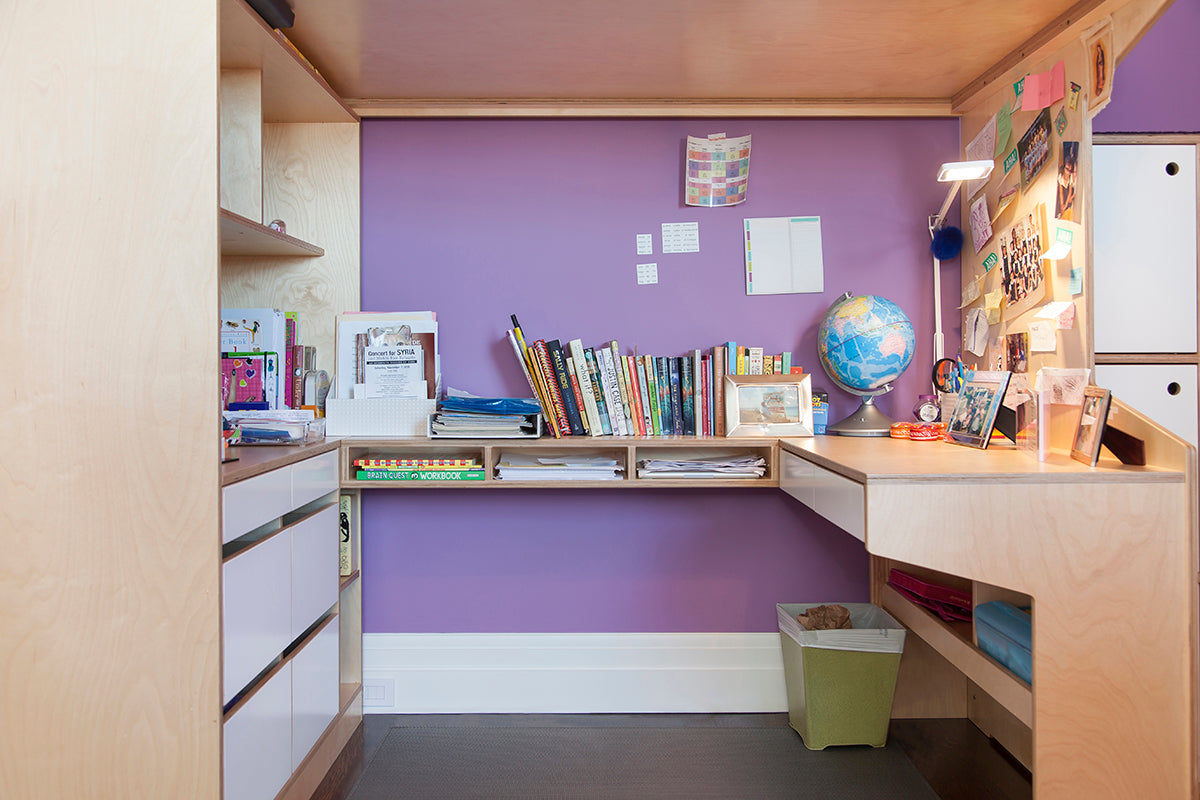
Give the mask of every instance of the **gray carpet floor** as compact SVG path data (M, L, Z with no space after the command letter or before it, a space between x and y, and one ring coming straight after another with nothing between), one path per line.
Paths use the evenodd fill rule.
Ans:
M936 795L899 747L844 746L809 752L793 729L782 727L735 727L453 726L416 724L389 728L351 795L349 800L379 800L401 798L461 800L514 798L525 800L685 800L723 799L740 800L938 800Z

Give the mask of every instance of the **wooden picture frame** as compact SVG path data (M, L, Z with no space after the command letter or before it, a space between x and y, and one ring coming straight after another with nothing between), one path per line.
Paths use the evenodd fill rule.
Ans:
M813 436L813 425L811 375L781 375L726 375L724 380L726 436L798 437Z
M1111 391L1090 384L1084 391L1084 396L1071 449L1071 458L1093 467L1097 465L1111 400Z
M947 425L946 434L953 442L982 449L986 449L1011 376L1009 371L975 371L963 384Z

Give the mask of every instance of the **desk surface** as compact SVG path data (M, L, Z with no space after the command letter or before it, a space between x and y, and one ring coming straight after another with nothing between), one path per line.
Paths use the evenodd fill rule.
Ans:
M911 482L985 478L1000 482L1099 483L1161 482L1180 483L1186 479L1182 472L1153 467L1126 466L1112 458L1103 458L1094 469L1061 453L1052 453L1047 461L1039 462L1032 456L1010 446L992 446L985 450L939 441L929 442L891 439L887 437L818 436L807 438L785 438L780 440L781 451L793 453L860 483L891 481Z
M1189 798L1194 791L1196 680L1194 665L1197 582L1190 505L1194 489L1184 471L1124 466L1110 460L1095 470L1060 454L1043 464L1014 449L976 450L955 445L874 438L819 437L781 440L781 450L862 485L861 492L839 492L834 481L827 497L814 496L814 508L836 501L862 521L866 548L874 555L1021 592L1032 598L1034 615L1032 704L1034 797L1038 798Z

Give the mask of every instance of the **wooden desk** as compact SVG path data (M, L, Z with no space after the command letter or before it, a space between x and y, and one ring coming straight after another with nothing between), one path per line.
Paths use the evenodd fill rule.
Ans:
M1015 450L977 450L948 444L838 437L781 440L781 488L862 538L869 553L1025 593L1033 600L1033 682L1028 709L1033 729L1032 769L1035 798L1188 798L1195 792L1195 623L1197 580L1193 547L1195 454L1191 450L1182 469L1124 467L1110 460L1094 470L1059 454L1042 464ZM945 650L974 645L950 638L932 645L960 665L966 662ZM1001 702L1020 718L1022 701L1019 690ZM990 661L976 652L977 666Z

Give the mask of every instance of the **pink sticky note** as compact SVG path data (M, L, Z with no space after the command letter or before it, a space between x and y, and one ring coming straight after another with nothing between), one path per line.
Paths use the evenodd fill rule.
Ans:
M1025 80L1021 109L1029 111L1042 109L1061 99L1065 96L1065 62L1060 61L1048 72L1028 75Z

